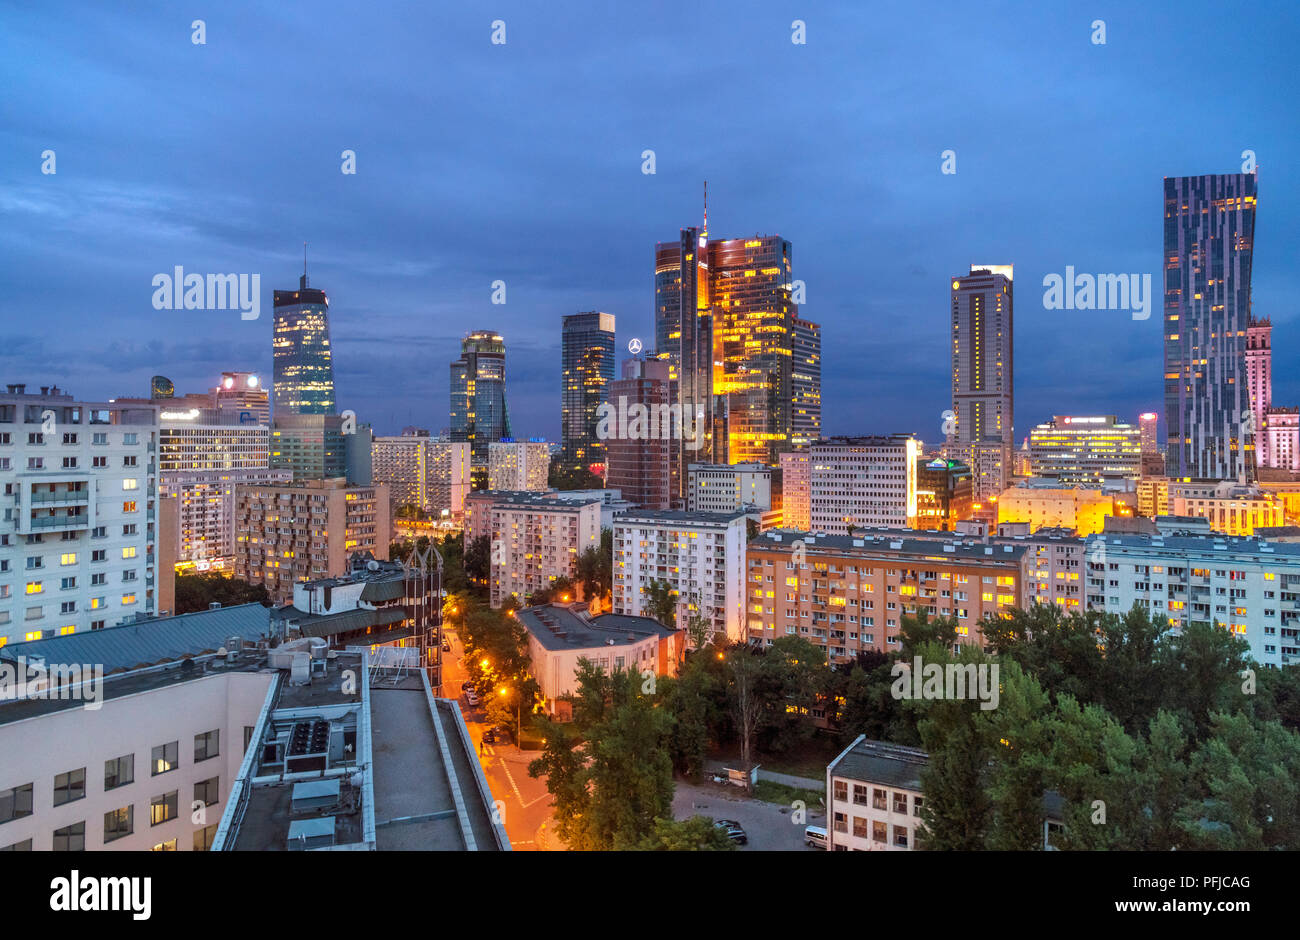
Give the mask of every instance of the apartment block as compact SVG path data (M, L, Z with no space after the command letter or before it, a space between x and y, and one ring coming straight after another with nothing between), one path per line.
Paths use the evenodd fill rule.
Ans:
M488 489L503 491L527 491L540 492L547 490L550 463L549 444L541 441L493 441L488 446Z
M615 518L613 533L613 612L634 616L649 616L645 592L652 582L667 582L678 597L677 624L684 627L689 616L697 611L708 620L712 634L724 634L731 643L744 637L744 624L741 617L747 513L695 513L679 511L631 511Z
M387 559L391 522L387 485L351 486L343 477L289 484L237 485L235 499L236 550L235 576L255 584L265 584L275 603L281 605L292 602L295 582L343 574L353 551L370 552L378 559Z
M1254 661L1267 666L1300 664L1300 543L1225 536L1104 536L1097 537L1098 549L1089 550L1086 593L1087 608L1123 614L1136 603L1154 616L1163 615L1176 627L1195 621L1221 626L1248 641Z
M572 577L576 570L576 558L589 547L599 547L602 501L598 496L581 499L557 499L554 494L517 491L482 491L471 494L466 501L466 540L471 541L486 536L491 544L490 581L490 605L495 608L512 596L524 601L536 591L545 589L559 576Z
M467 442L454 442L430 437L428 433L412 429L410 434L375 437L372 450L373 481L388 484L394 511L403 506L415 506L436 517L443 515L458 516L463 512L465 497L470 493L471 477L471 445Z
M811 473L810 454L804 449L780 454L782 527L799 531L810 531L812 527L811 516Z
M888 534L853 536L801 533L784 530L763 533L747 545L746 634L751 643L767 645L780 636L800 636L825 650L830 664L852 661L862 651L892 652L898 649L898 631L903 615L921 609L931 616L950 616L957 620L958 642L982 645L981 620L1026 604L1025 588L1035 561L1024 544L988 544L978 540L941 540Z
M0 525L0 643L34 640L104 628L142 615L157 616L161 597L170 595L173 559L158 556L157 455L159 431L157 410L149 405L80 402L56 387L42 387L40 393L27 393L25 384L12 384L0 396L0 483L3 487L4 510Z

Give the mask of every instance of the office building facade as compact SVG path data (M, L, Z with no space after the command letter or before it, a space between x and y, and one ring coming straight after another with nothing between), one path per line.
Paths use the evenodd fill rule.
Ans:
M1254 470L1254 436L1243 433L1252 406L1246 362L1251 311L1251 278L1256 207L1257 179L1255 173L1164 178L1164 381L1168 476L1186 480L1253 480Z
M1032 476L1053 481L1061 486L1096 486L1104 483L1135 480L1141 475L1142 433L1140 428L1119 421L1115 415L1103 416L1054 416L1050 422L1038 425L1029 434Z
M970 274L951 279L951 349L952 405L956 425L947 439L944 456L965 461L973 470L973 495L976 502L986 502L1009 484L1012 473L1012 452L1014 444L1013 293L1013 266L972 266Z
M680 442L662 434L663 421L651 422L656 432L652 438L648 435L632 436L628 422L610 421L605 443L606 456L606 486L621 491L622 497L634 506L654 510L668 510L678 493L675 472L679 467ZM642 413L655 416L669 414L671 427L671 407L674 403L673 384L670 379L670 364L667 360L634 358L623 362L622 377L611 384L609 403L615 413Z
M503 337L494 331L475 331L462 340L462 356L450 365L450 440L470 443L473 467L482 472L485 481L489 452L489 444L512 436L505 389L505 345Z
M273 393L275 418L299 415L333 415L336 405L329 323L329 303L325 291L309 288L305 271L297 291L274 291L273 352Z
M813 443L809 449L809 513L812 531L840 534L870 526L908 526L915 520L917 511L917 467L920 455L920 442L906 433L888 436L864 437L829 437Z
M562 332L561 441L562 445L561 460L566 469L586 469L601 476L606 462L604 443L597 435L598 409L607 401L611 384L615 377L615 318L612 314L594 311L564 316Z

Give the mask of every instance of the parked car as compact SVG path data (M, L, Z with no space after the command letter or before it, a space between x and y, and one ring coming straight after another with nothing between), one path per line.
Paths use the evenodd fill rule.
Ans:
M465 693L467 702L471 706L477 706L479 702L477 693L472 689L468 689Z
M444 639L442 643L442 650L445 652L451 652L451 647L449 642Z
M482 742L492 744L496 743L496 733L494 728L488 727L482 734Z
M723 830L730 840L738 844L743 845L747 845L747 835L741 826L735 820L716 820L714 823L715 827Z
M807 826L805 829L805 843L816 848L827 849L828 845L827 831L825 828L814 826Z

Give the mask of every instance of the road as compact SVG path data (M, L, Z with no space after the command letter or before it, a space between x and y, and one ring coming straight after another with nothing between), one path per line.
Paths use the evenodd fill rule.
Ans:
M791 806L763 802L746 797L738 788L724 785L706 784L696 785L677 779L673 804L673 817L681 821L695 815L731 819L740 823L748 838L748 844L737 848L741 851L819 851L804 844L804 825L825 826L825 815L817 808L807 807L805 820L797 821Z
M505 803L504 824L514 850L528 851L543 848L561 848L541 827L551 828L552 796L547 792L545 779L534 779L528 775L527 766L540 752L523 751L509 743L483 744L482 736L487 727L481 707L470 707L460 689L468 674L463 663L463 646L454 631L448 630L446 636L452 648L451 652L443 652L442 695L458 701L493 797Z

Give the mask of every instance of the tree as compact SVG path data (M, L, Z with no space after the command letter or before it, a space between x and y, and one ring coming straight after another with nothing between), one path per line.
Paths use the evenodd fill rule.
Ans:
M588 547L579 555L575 565L575 581L581 585L584 597L589 598L605 598L611 594L613 581L612 562L613 550L612 531L606 527L601 533L601 542L599 546Z
M740 743L740 760L743 768L747 770L753 764L754 744L765 705L760 693L762 670L760 655L747 646L738 644L725 655L729 667L729 701ZM747 789L752 789L747 775L746 782Z
M548 484L550 488L566 491L577 490L603 489L605 484L602 478L584 467L563 466L557 462L550 463L548 474Z
M668 581L652 580L643 589L645 596L645 608L650 617L665 627L671 630L677 629L677 594Z
M633 843L615 847L641 851L730 851L736 848L735 843L709 818L697 815L683 821L676 821L669 819L655 819L652 831Z
M465 549L464 558L464 569L467 578L474 582L485 585L489 583L491 558L491 540L489 536L483 535L471 541Z
M655 821L670 817L673 788L671 760L667 749L673 717L644 692L640 674L620 668L609 674L580 658L573 704L573 724L561 725L543 720L540 725L546 742L542 756L528 766L531 776L547 775L547 788L555 798L555 816L558 834L575 850L604 850L633 847L655 831Z
M209 605L214 602L220 603L223 607L254 603L270 606L270 596L265 586L227 577L217 572L204 572L192 574L177 575L175 579L175 615L210 609Z

